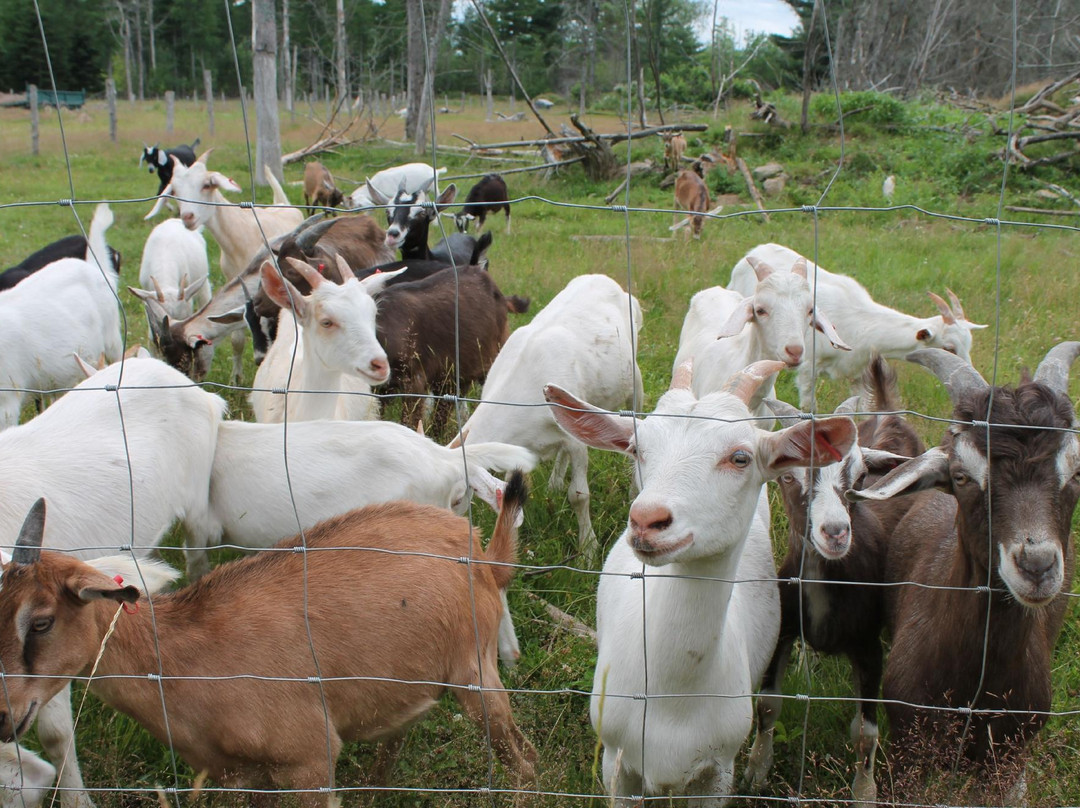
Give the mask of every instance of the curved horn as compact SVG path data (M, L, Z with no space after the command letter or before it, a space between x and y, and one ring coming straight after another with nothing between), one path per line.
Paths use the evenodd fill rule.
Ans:
M344 284L348 280L356 277L355 274L344 258L343 258L340 253L334 255L340 279L340 284Z
M807 279L808 262L805 257L800 256L795 262L791 268L792 273Z
M205 151L196 158L196 162L201 163L205 166L208 158L215 148L213 146Z
M1034 381L1041 383L1058 393L1067 394L1070 367L1080 354L1080 342L1071 341L1061 343L1051 349L1037 367L1034 377Z
M286 258L287 263L303 277L309 284L314 291L325 279L320 273L305 262L291 257Z
M337 224L340 220L332 218L326 218L324 211L321 216L315 222L308 224L315 217L311 217L290 235L295 237L294 242L305 254L309 254L317 243L333 225Z
M928 295L936 305L946 325L952 325L956 323L956 316L942 297L929 290Z
M963 394L987 390L989 385L972 365L947 351L936 348L929 348L915 351L909 354L905 358L932 371L945 386L954 405Z
M752 256L747 255L746 260L754 271L758 282L763 280L774 272L773 268L764 262Z
M957 320L967 320L960 301L957 295L950 289L946 288L947 293L951 302L951 308L953 313Z
M692 357L679 364L674 373L672 379L671 384L669 389L678 389L691 390L693 367L693 359Z
M158 282L155 276L151 275L150 279L155 290L156 295L158 302L165 303L165 297L163 291Z
M44 497L37 500L29 511L19 532L12 557L12 562L19 564L32 564L37 562L40 558L46 512L46 505Z
M732 394L748 406L753 396L764 382L772 375L787 367L786 363L775 360L761 360L748 366L730 377L724 385L721 391Z

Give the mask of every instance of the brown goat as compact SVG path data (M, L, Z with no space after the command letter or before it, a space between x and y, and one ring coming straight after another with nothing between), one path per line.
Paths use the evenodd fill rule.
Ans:
M674 171L678 171L680 166L683 155L687 148L687 142L684 136L680 131L675 133L667 133L661 136L664 142L664 156L665 168Z
M694 237L699 239L704 220L703 214L709 210L711 205L708 190L702 177L696 171L684 169L679 172L675 185L675 209L690 211L697 215L692 215L692 228Z
M1080 494L1080 439L1074 432L1079 424L1067 393L1069 367L1080 352L1080 342L1060 343L1046 355L1031 381L1025 377L1016 388L991 387L967 362L941 349L918 350L907 358L931 369L943 381L952 398L954 420L940 445L896 468L871 487L847 493L850 498L878 500L914 493L912 506L894 527L887 545L886 582L886 617L894 639L884 673L883 692L890 721L895 776L898 782L939 766L953 766L958 752L985 775L1015 777L1004 765L1020 759L1024 747L1045 722L1051 705L1051 653L1062 626L1074 572L1070 522ZM974 714L953 712L947 708L974 709Z
M118 604L138 603L140 592L71 557L40 550L46 510L40 499L26 519L12 562L4 567L0 609L0 658L8 675L0 737L15 740L29 727L37 709L76 676L92 670L100 648L105 647L90 688L109 704L139 721L159 740L170 743L195 770L205 770L225 787L304 789L304 806L335 805L334 795L317 792L333 785L333 767L344 742L394 740L451 689L470 718L488 728L498 758L522 781L534 778L535 751L516 725L497 670L496 651L502 589L510 582L515 554L514 523L524 501L524 480L518 473L509 486L487 551L482 550L468 521L442 509L402 502L367 507L321 523L278 548L307 546L308 553L273 552L223 565L184 589L154 598L154 608L118 615ZM458 564L466 556L485 563ZM273 795L260 795L260 805L273 801ZM105 644L112 620L116 628Z
M338 207L342 204L344 197L343 193L336 187L331 172L317 160L305 164L304 177L304 198L305 206L327 207L334 208Z

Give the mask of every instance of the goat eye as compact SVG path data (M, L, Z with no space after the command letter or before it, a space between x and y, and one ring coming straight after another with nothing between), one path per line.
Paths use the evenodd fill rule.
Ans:
M320 321L320 326L328 329L334 326L334 321L330 319L324 319Z
M761 307L757 307L755 310L755 316L762 317L767 316L768 312L765 308Z
M45 633L51 629L54 623L54 618L50 616L35 618L30 625L30 631L35 634L41 634Z
M732 455L730 459L732 464L739 468L746 468L751 463L751 455L747 452L743 450L737 450Z
M952 478L954 484L960 486L966 485L970 481L970 477L965 472L960 471L953 473Z
M790 471L781 475L779 479L781 483L788 484L792 484L795 480L794 475Z

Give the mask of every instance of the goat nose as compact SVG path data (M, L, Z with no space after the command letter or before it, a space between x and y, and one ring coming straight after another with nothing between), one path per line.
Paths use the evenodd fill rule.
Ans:
M784 350L788 358L788 364L794 365L799 363L801 361L804 351L803 346L797 345L787 345Z
M842 523L826 523L821 529L824 536L833 541L839 542L846 538L849 534L849 529L847 525Z
M630 524L633 533L638 536L645 537L662 531L672 524L673 517L669 509L663 506L635 505L630 508Z
M377 377L383 377L389 373L388 362L384 359L373 359L370 363L370 372Z
M1028 537L1020 552L1017 562L1019 567L1028 575L1036 579L1044 577L1056 565L1058 556L1054 546L1049 542L1042 542L1036 543L1032 538Z

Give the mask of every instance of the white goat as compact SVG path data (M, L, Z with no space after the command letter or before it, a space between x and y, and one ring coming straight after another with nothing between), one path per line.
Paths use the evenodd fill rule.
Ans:
M419 191L447 171L446 167L434 168L431 164L416 162L393 167L379 171L354 190L344 201L344 207L350 209L366 209L379 206L371 197L367 184L369 183L386 198L393 199L394 195L402 188L410 194Z
M730 288L745 293L754 281L752 259L766 263L780 271L804 262L810 289L816 289L816 305L820 313L829 317L846 339L855 349L843 354L814 334L813 359L800 365L797 380L801 409L812 408L815 374L838 378L855 378L864 370L875 352L885 358L902 358L915 349L933 347L942 348L970 363L972 330L988 327L967 320L959 300L950 290L951 308L939 295L928 293L941 314L927 318L917 318L875 302L865 288L851 277L826 271L786 246L770 243L757 246L733 267Z
M376 336L376 305L373 297L393 278L406 270L373 274L359 281L339 256L338 261L340 273L346 280L340 285L326 279L304 261L286 259L311 285L311 295L304 296L268 261L262 265L261 276L264 290L282 309L279 315L277 337L258 370L250 398L256 420L262 422L281 422L287 416L289 421L350 418L371 411L371 399L363 395L341 395L342 392L370 392L371 386L385 383L391 374L388 359ZM271 390L282 390L287 387L291 391L287 397Z
M845 454L856 436L851 418L832 418L800 423L778 432L766 432L754 426L747 406L757 389L783 363L762 360L733 377L724 391L697 399L691 391L689 363L681 368L651 417L639 422L602 412L554 385L544 389L559 425L592 447L625 453L635 459L642 489L630 507L628 526L607 557L597 595L598 656L591 707L591 719L604 746L603 781L620 806L637 805L641 795L699 796L698 806L721 806L733 789L734 759L751 729L752 697L773 652L780 625L779 597L769 534L769 509L763 483L791 468L832 463L834 453Z
M90 362L96 362L103 353L109 361L118 359L122 351L119 308L116 293L117 276L104 235L114 219L108 205L100 204L96 210L89 229L86 259L66 258L49 265L46 270L34 273L0 297L0 388L12 388L0 391L0 430L17 424L22 406L28 393L72 387L84 378L71 356L74 352Z
M211 480L207 520L185 520L189 536L188 575L192 580L210 571L205 552L196 552L194 548L214 546L222 541L247 548L264 548L296 533L298 526L306 531L318 522L363 506L400 499L451 509L460 515L466 514L474 491L494 510L498 510L497 497L505 485L487 471L532 470L537 458L528 449L501 443L470 444L465 451L440 446L412 429L391 422L303 421L288 425L288 447L281 425L226 421L220 426ZM499 657L510 664L519 657L518 645L509 611L505 611L499 635Z
M130 291L142 300L154 299L172 319L183 320L192 314L192 299L197 311L208 303L212 296L206 245L201 229L189 230L179 218L173 218L158 224L151 232L143 248L139 278L140 288L128 287ZM149 320L151 311L148 307L147 312Z
M694 394L700 397L720 390L730 376L749 364L762 359L777 360L789 367L798 366L804 358L806 329L812 327L822 331L839 350L850 350L820 308L815 310L806 278L805 264L794 264L780 271L767 262L751 258L754 281L744 289L734 291L718 286L701 291L693 297L681 331L679 346L673 371L686 361L694 360ZM756 415L766 414L761 401L771 393L774 380L770 380L755 396L750 408Z
M146 219L152 218L162 208L167 196L179 199L180 219L189 230L206 226L221 247L220 267L227 280L231 280L243 271L267 241L294 230L303 222L304 217L300 210L292 206L269 168L264 172L273 191L273 207L247 208L228 203L220 191L241 192L240 186L220 172L209 171L205 163L212 149L205 151L189 168L175 159L172 178ZM234 378L239 380L242 369L242 356L246 333L243 329L233 331L231 339L234 355Z
M528 447L544 459L556 458L550 484L554 489L564 484L568 462L572 473L567 495L579 523L579 548L589 565L597 564L599 550L591 524L588 479L588 447L560 430L548 408L535 406L543 402L543 386L551 382L576 391L602 407L615 410L643 400L642 381L633 350L642 321L640 304L613 280L603 275L585 275L574 278L529 324L515 330L503 346L487 374L480 402L462 429L468 442L502 441Z

